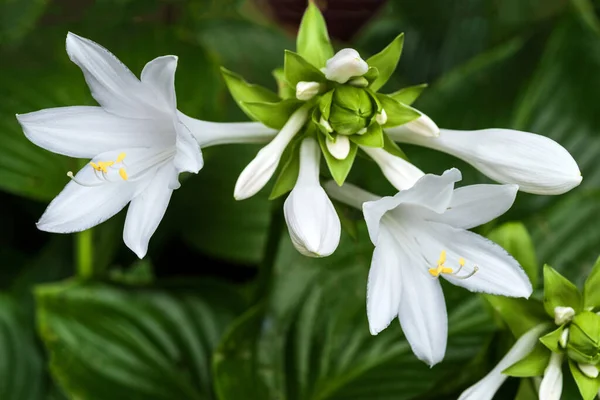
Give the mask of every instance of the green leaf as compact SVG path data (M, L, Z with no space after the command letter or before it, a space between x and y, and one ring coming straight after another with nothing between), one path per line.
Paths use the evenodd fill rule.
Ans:
M350 141L350 149L347 157L343 160L339 160L332 156L327 148L324 135L317 135L318 140L323 154L330 172L337 184L341 186L344 182L351 169L359 147L354 143Z
M378 123L374 122L369 125L366 132L362 135L357 134L349 136L349 139L353 142L357 144L371 147L382 148L384 147L384 136L383 131L381 127Z
M334 51L330 41L325 21L319 9L313 1L309 1L308 7L303 16L299 29L297 39L297 53L317 68L321 68L325 66L327 60L334 55Z
M420 113L411 107L403 104L387 95L377 93L376 96L387 115L387 122L383 126L384 128L388 128L405 124L420 117Z
M596 261L590 273L585 282L584 287L584 294L583 292L584 303L583 307L587 309L591 307L596 308L600 307L600 290L598 290L600 287L600 256Z
M595 399L598 394L600 387L600 377L596 378L590 378L583 374L578 368L576 363L569 359L569 367L573 377L576 383L583 400L591 400Z
M563 325L555 330L545 335L540 338L540 342L550 350L553 352L558 353L563 352L564 350L559 343L561 336L566 326Z
M368 69L368 70L362 77L366 79L369 83L371 85L379 76L379 72L377 68L375 67L370 66Z
M524 224L520 222L508 222L496 228L487 235L489 239L501 246L518 261L525 271L534 288L537 286L538 278L538 264L533 243L528 231Z
M245 105L245 103L276 103L280 101L279 96L275 93L264 87L246 82L241 76L230 71L222 67L221 69L222 75L229 90L231 95L242 110L253 120L259 120Z
M501 319L505 322L515 337L519 337L532 328L542 323L548 322L548 318L545 314L541 303L532 299L514 298L491 295L482 295L485 299L499 315Z
M547 264L543 268L544 282L544 306L547 313L554 319L554 311L555 307L572 307L577 314L582 309L582 300L581 295L576 286Z
M296 135L290 144L286 148L281 158L279 165L280 171L274 185L268 200L273 200L285 194L293 189L298 177L300 165L299 150L301 141L304 137L304 135Z
M371 67L377 68L379 74L375 80L371 83L370 88L375 92L381 88L388 80L396 68L402 52L404 41L404 34L402 33L395 38L390 44L379 53L374 55L367 60L368 65Z
M285 51L284 66L285 76L288 83L291 87L295 88L298 82L302 81L311 82L327 82L322 72L303 58L303 57L296 53L287 50Z
M295 88L290 87L285 78L285 74L283 68L277 68L272 71L273 76L277 82L278 90L278 96L283 99L294 98L296 93Z
M383 137L384 141L384 145L383 148L388 152L391 154L404 159L408 161L408 157L406 155L397 144L397 143L390 139L388 135L384 132Z
M248 115L252 115L255 120L262 122L266 126L276 129L281 129L287 122L292 114L304 103L295 99L286 99L275 103L261 102L240 102L241 106L245 109Z
M211 393L210 357L225 327L233 318L241 303L235 292L224 285L206 282L199 287L176 291L176 295L159 290L143 289L125 291L105 284L68 282L41 286L36 290L39 332L50 355L50 372L71 398L118 399L144 398L149 399L210 399Z
M545 347L541 343L537 343L533 350L524 358L502 371L503 374L515 377L530 377L543 376L545 368L547 367L550 357L551 352Z
M425 88L429 85L425 83L424 84L414 85L415 86L406 87L388 95L390 97L406 105L411 105L421 94Z

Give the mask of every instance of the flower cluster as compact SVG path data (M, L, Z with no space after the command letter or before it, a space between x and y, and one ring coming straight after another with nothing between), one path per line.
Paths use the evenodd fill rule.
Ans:
M287 195L283 209L292 242L301 254L314 257L325 257L336 251L341 235L341 223L329 196L363 210L375 251L369 275L367 311L371 333L378 334L397 316L417 357L431 365L443 360L447 337L447 315L439 277L472 291L527 298L533 288L519 264L500 247L467 230L497 217L511 208L518 190L540 194L561 194L580 184L581 176L576 163L567 151L553 140L531 133L499 129L476 131L442 130L422 112L411 106L427 85L410 86L389 94L379 93L394 72L401 56L405 36L399 35L385 48L365 61L355 49L346 48L334 53L321 12L311 1L298 33L297 52L286 51L283 68L275 71L279 93L246 82L242 77L223 69L223 77L236 103L255 122L217 123L198 120L178 111L174 84L177 56L162 56L147 63L139 79L106 49L91 41L71 33L67 34L67 54L82 70L98 106L48 109L17 116L26 136L38 146L71 157L91 159L79 172L67 174L71 180L52 202L38 223L39 230L64 233L86 230L106 220L129 204L123 235L125 244L142 258L164 214L181 172L198 173L203 165L201 148L228 143L267 143L241 173L234 187L234 197L239 201L255 195L277 174L270 198ZM397 143L411 143L449 153L467 162L501 184L453 187L461 178L460 172L452 168L440 176L426 174L409 162ZM379 198L345 182L359 151L371 158L399 193L392 197ZM334 181L321 185L321 157Z

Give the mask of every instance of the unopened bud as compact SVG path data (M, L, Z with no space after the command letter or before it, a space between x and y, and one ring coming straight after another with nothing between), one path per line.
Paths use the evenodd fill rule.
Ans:
M555 322L557 325L561 325L567 322L571 321L575 313L574 309L570 307L564 307L558 306L554 308Z
M584 311L574 316L570 325L568 342L566 347L569 358L577 362L587 364L598 364L600 361L600 316L588 311Z
M376 122L380 125L384 125L387 121L388 118L386 113L384 109L382 109L381 112L376 115Z
M599 374L598 367L597 369L596 365L582 363L578 363L578 367L583 374L590 378L597 378Z
M321 84L317 82L313 82L299 81L296 86L296 98L305 101L309 100L319 93L321 86Z
M326 140L326 145L329 152L333 157L339 160L343 160L347 158L350 150L350 142L347 136L341 135L336 135L335 141L331 141L328 137Z
M368 71L369 66L360 56L356 50L349 48L341 50L326 62L326 65L323 71L327 79L333 81L340 83L346 83L351 77L362 76Z
M559 339L559 343L560 347L565 348L566 348L568 342L569 334L569 328L565 328L561 334L560 338Z
M365 78L361 76L359 77L352 78L349 82L348 80L348 84L353 86L363 88L368 86L369 85L369 81Z

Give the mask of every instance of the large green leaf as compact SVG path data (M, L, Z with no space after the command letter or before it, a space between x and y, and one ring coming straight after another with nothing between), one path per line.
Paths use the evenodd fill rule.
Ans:
M241 305L235 292L221 284L207 282L193 290L179 290L171 292L155 289L124 289L100 283L86 284L74 281L38 287L36 292L39 332L50 354L50 369L53 376L71 397L90 399L212 399L210 364L212 351L225 328Z

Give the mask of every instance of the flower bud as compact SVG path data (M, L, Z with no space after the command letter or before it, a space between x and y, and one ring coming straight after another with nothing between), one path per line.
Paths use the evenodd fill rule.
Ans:
M353 49L347 48L341 50L326 62L326 65L323 71L327 79L333 81L340 83L346 83L351 77L362 76L368 71L369 66L360 56L358 52Z
M597 365L600 360L600 316L588 311L583 311L574 317L570 325L567 347L567 353L570 359L580 363Z
M367 127L369 120L373 115L374 109L371 98L365 90L349 86L341 86L335 90L331 107L329 122L334 131L340 134L347 135L355 134L360 130Z
M568 342L569 334L569 328L565 328L561 334L560 338L559 339L559 344L562 349L566 348Z
M351 79L348 83L350 85L357 87L363 88L368 86L369 85L369 81L365 78L361 76L362 77L356 77Z
M379 125L383 125L387 122L388 116L387 118L387 114L383 108L381 111L381 112L376 115L376 121Z
M555 320L555 324L557 325L561 325L567 322L571 321L575 313L574 309L570 307L562 307L558 306L554 308Z
M578 367L583 374L590 378L594 379L598 377L599 373L599 371L596 365L586 364L582 363L578 363Z
M296 98L305 101L309 100L319 93L321 86L321 84L317 82L311 82L299 81L296 86Z
M335 141L331 141L328 137L326 140L326 145L329 152L333 157L339 160L344 160L348 155L350 151L350 142L347 136L341 135L336 135Z

